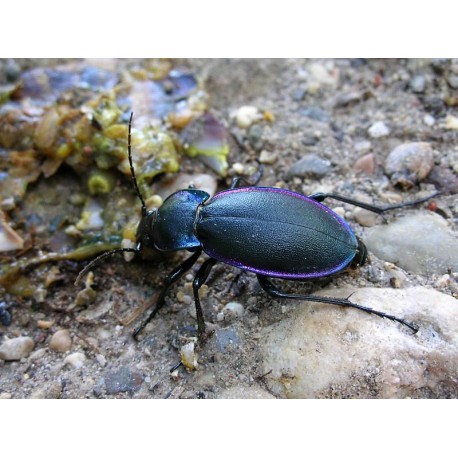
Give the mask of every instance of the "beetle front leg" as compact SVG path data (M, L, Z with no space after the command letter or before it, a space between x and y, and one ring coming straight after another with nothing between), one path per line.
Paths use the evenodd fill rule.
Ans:
M166 278L158 299L155 304L154 308L146 319L134 330L132 335L135 339L138 335L155 316L165 303L165 298L168 291L171 285L175 282L187 271L193 266L201 254L202 250L198 249L192 256L187 259L179 266L172 271Z
M322 303L326 303L343 306L352 307L380 317L389 319L402 324L406 326L415 333L418 331L418 328L412 324L402 319L395 316L353 303L347 299L336 298L324 296L305 295L284 293L277 289L277 288L267 277L257 274L258 280L262 288L269 294L274 297L281 298L305 300L308 301Z
M328 193L316 193L308 196L309 198L314 200L318 202L323 202L326 198L330 198L344 202L367 210L375 213L380 214L390 210L411 206L425 202L441 194L441 192L437 192L427 197L408 202L380 207L365 203L360 201L354 200L338 194Z
M216 264L217 260L212 258L210 258L203 263L199 269L193 281L193 290L195 303L197 323L198 325L198 339L201 344L206 339L205 330L205 322L200 301L198 292L207 279L213 266Z

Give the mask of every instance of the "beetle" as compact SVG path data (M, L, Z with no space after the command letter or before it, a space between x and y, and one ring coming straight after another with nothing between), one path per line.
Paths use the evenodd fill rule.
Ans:
M205 323L198 291L206 281L213 266L220 262L255 273L262 289L272 296L278 298L296 299L352 307L405 325L415 333L419 328L401 318L351 302L348 298L337 298L307 294L292 294L280 291L270 279L311 280L326 277L350 268L363 266L367 257L367 249L360 238L356 236L346 221L322 203L326 199L334 199L380 214L390 210L422 203L439 194L434 194L426 198L394 205L379 207L331 193L318 193L307 196L281 188L257 186L262 176L262 165L257 171L251 182L242 177L235 177L230 188L211 197L204 191L191 187L177 191L168 197L157 210L148 211L138 186L132 161L131 142L131 129L133 114L131 114L128 129L128 156L134 188L141 203L141 218L137 228L135 248L120 248L106 252L89 263L79 274L75 284L100 260L115 253L128 252L140 254L145 247L160 252L186 250L193 253L166 277L158 298L150 314L134 331L133 336L137 336L164 305L166 295L171 285L194 265L203 252L210 257L202 263L195 276L192 285L196 310L198 339L201 343L206 338Z

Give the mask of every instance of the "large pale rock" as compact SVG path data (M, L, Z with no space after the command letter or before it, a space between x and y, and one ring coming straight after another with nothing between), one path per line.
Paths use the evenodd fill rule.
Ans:
M395 315L418 325L421 329L414 335L406 326L353 309L325 304L301 302L291 317L264 329L263 359L263 370L270 373L266 378L272 391L278 396L293 398L395 398L414 397L458 397L458 300L423 286L402 290L376 288L328 290L322 294L346 298L350 293L353 302Z

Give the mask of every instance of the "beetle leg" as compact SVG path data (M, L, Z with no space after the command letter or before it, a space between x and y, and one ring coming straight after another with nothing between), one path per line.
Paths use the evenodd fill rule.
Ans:
M425 202L441 194L440 192L436 192L428 197L398 204L384 206L380 207L376 206L363 202L358 201L342 196L338 194L328 193L316 193L309 196L308 197L319 202L323 201L327 198L331 198L337 200L359 207L360 207L378 214L382 214L386 211L401 208L408 206L411 206Z
M135 339L138 335L155 316L165 303L165 298L169 288L175 282L187 271L193 266L201 254L202 250L200 248L190 257L184 261L181 265L176 268L165 278L163 286L158 299L155 304L154 308L149 315L133 332L133 336Z
M251 180L247 180L246 178L242 177L235 177L232 182L230 189L232 189L245 186L252 187L250 186L255 186L258 184L262 177L263 172L263 168L262 163L258 162L259 166L258 169L251 178Z
M258 280L262 288L273 297L304 300L313 302L326 303L337 305L352 307L383 318L387 318L402 324L408 327L415 333L418 331L418 328L404 320L395 316L353 303L347 299L336 298L323 296L306 295L292 294L281 292L267 277L257 274Z
M198 292L201 287L207 279L212 267L216 264L217 260L213 258L209 258L202 264L197 273L193 281L193 290L195 303L197 323L198 325L198 338L201 343L205 338L205 323Z

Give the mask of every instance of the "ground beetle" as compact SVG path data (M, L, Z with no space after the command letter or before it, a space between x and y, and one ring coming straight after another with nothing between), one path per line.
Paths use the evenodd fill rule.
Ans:
M255 186L261 180L262 170L261 165L251 183L241 177L235 178L229 190L222 191L211 198L207 192L190 187L176 192L167 198L158 210L147 211L144 200L139 190L132 162L131 147L131 114L128 132L128 155L134 188L141 202L142 215L136 234L136 248L121 248L104 253L87 265L80 273L75 283L96 263L107 256L120 252L140 253L145 247L161 252L188 250L193 254L167 276L153 310L134 332L135 338L164 305L166 294L171 285L193 266L203 252L210 256L199 268L192 284L196 310L199 341L205 340L205 324L198 292L206 280L213 266L219 261L255 273L262 288L272 296L353 307L375 315L399 322L416 332L417 327L398 317L353 303L349 299L285 293L281 291L271 282L271 278L306 280L326 277L350 267L362 266L366 260L367 249L345 221L322 203L327 197L360 207L379 214L386 211L425 202L439 193L416 201L380 207L353 200L336 194L320 193L305 196L285 189Z

